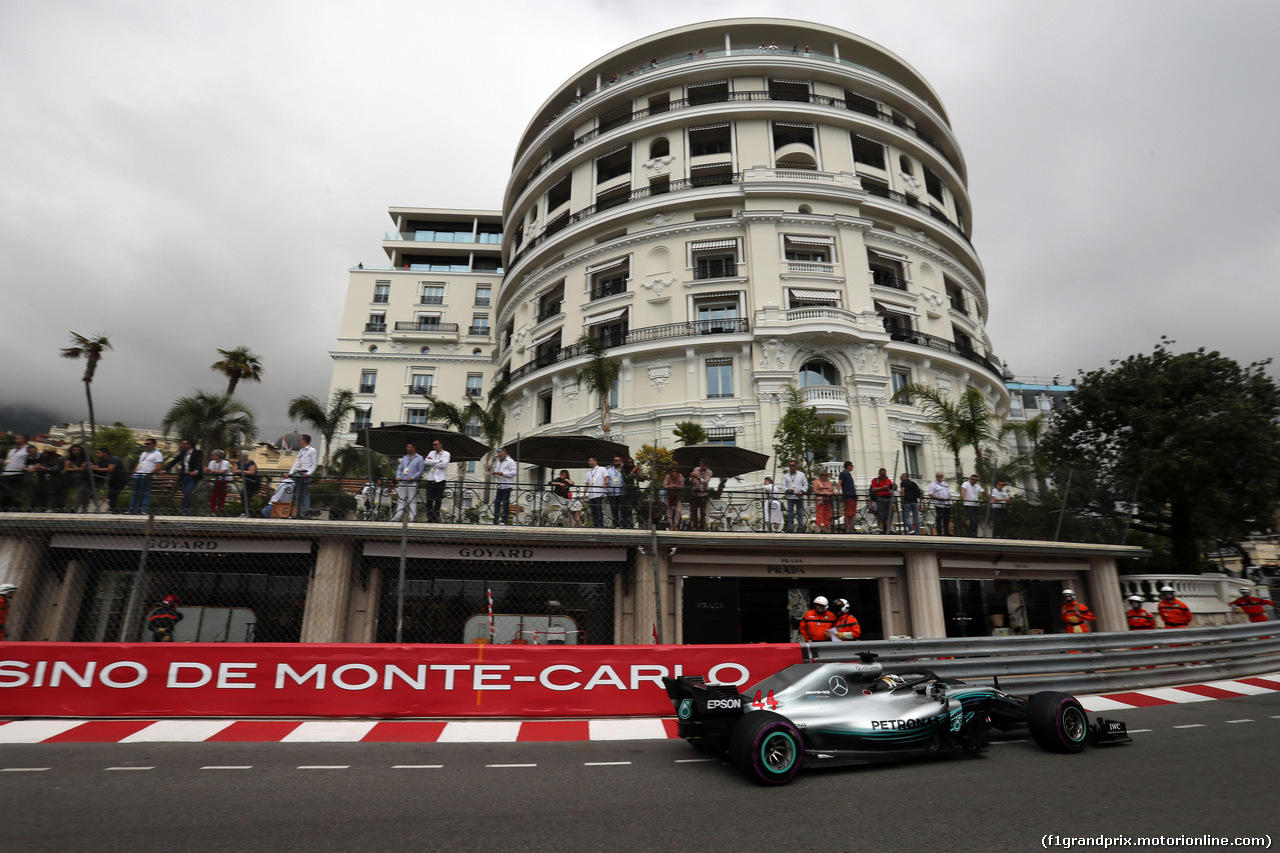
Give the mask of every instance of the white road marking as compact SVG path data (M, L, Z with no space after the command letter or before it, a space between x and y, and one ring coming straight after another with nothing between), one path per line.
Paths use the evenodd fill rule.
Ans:
M440 769L444 765L434 764L429 765L393 765L391 769Z
M484 721L457 721L447 723L436 743L466 743L495 742L508 743L517 741L521 724L521 721Z
M1123 709L1130 709L1135 706L1107 698L1103 696L1085 696L1083 697L1077 697L1082 706L1086 711L1093 712Z
M1178 729L1186 729L1198 727L1204 727L1204 724L1186 724L1182 725L1177 725L1172 727Z
M350 765L303 765L296 768L300 770L330 770L349 769Z
M252 765L212 765L208 766L202 766L200 770L243 770L252 769Z
M678 764L691 763L703 763L720 761L719 759L711 758L695 758L691 759L678 759L674 762Z
M159 721L121 739L118 743L161 742L202 742L228 727L234 721L226 720L194 720L172 719Z
M667 739L666 730L661 719L603 719L589 721L589 738L594 741L605 740Z
M1164 699L1176 703L1185 703L1214 701L1214 697L1193 693L1176 688L1152 688L1134 691L1150 697Z
M630 765L632 761L615 761L611 762L584 762L584 766L617 766Z
M490 764L484 766L487 768L530 768L539 766L535 763L528 763L526 764Z
M302 723L282 738L280 742L358 742L376 726L376 721L311 721Z
M1148 733L1154 731L1150 729L1132 729L1127 731L1129 734L1138 733Z
M1251 684L1230 680L1205 682L1203 686L1215 687L1244 695L1253 695L1270 694L1275 693L1275 690Z
M103 768L108 771L147 771L155 769L154 766L112 766L112 767Z
M1020 739L1004 739L988 741L992 745L997 745L1009 743L1023 743L1028 741L1027 737Z
M37 743L80 726L85 721L81 720L19 720L0 725L0 743Z
M0 768L0 772L35 772L46 771L52 768L47 767L9 767L7 768Z
M1231 720L1225 721L1229 724L1253 722L1253 719L1237 719L1235 720Z

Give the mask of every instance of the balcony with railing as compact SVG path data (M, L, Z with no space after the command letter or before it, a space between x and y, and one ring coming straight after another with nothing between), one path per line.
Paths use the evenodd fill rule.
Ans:
M386 232L383 241L408 242L464 243L500 245L502 241L502 234L484 233L474 234L469 231L462 232L452 231L416 231L412 232Z
M594 301L611 296L620 294L626 292L626 282L625 278L619 278L606 281L592 288L590 292L590 301Z
M825 275L834 275L835 267L833 263L814 261L801 261L787 260L785 262L788 272L799 273L807 273Z
M746 318L730 319L702 320L633 329L602 335L601 339L607 349L633 344L675 338L748 332L749 324ZM510 372L508 379L514 380L544 368L588 353L589 349L582 343L575 343L537 356L531 361Z
M768 101L780 101L806 103L870 116L918 139L933 150L959 173L949 154L927 133L905 121L903 117L868 108L864 105L849 102L843 96L835 97L802 92L780 91L746 91L700 95L664 102L659 108L645 108L626 114L610 116L607 122L580 135L550 151L547 159L534 168L521 188L522 194L532 181L573 150L619 128L654 115L710 104Z
M741 182L741 172L704 176L667 182L659 185L647 186L624 193L617 193L609 196L601 202L564 217L564 225L553 230L550 226L543 232L525 243L509 262L513 269L528 253L565 227L582 221L606 210L658 195L684 192L699 189L737 184Z
M954 342L918 331L898 328L889 329L891 340L910 344L957 355L986 369L1003 382L1001 368L993 361L975 350L959 346Z
M424 294L420 296L419 304L430 305L442 305L444 302L444 298L442 294Z
M376 383L365 383L358 386L359 390L358 393L365 394L371 394L375 393Z
M387 330L387 323L375 323L371 322L365 324L364 329L365 333L385 333Z
M876 269L872 269L872 283L878 286L891 288L903 291L908 291L908 283L905 279L898 275L884 270Z
M407 389L406 393L410 395L429 396L433 394L433 384L427 383L423 384L410 384Z
M471 336L479 336L488 337L490 333L490 327L486 325L470 325L467 334Z
M417 335L456 336L459 330L459 324L424 321L397 321L394 325L395 336L402 337L413 337Z
M548 304L539 310L536 316L536 322L540 323L558 315L562 313L562 300L558 300Z

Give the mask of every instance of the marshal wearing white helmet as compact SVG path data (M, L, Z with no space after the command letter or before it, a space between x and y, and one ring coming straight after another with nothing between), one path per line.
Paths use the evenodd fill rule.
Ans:
M1073 590L1068 588L1063 590L1063 601L1060 608L1061 618L1065 625L1067 633L1089 633L1088 623L1095 621L1096 617L1089 608L1079 603Z
M9 605L9 601L17 591L18 587L11 583L4 583L0 585L0 641L6 640L7 636L5 626L7 619Z
M1158 606L1158 611L1165 628L1177 628L1186 627L1192 622L1192 613L1189 607L1183 602L1175 597L1175 591L1171 586L1165 585L1160 590L1161 597Z
M1275 609L1276 605L1273 601L1254 596L1250 587L1240 587L1240 597L1230 603L1230 606L1238 607L1248 616L1250 622L1264 622L1268 621L1265 611L1265 607L1269 606Z
M1130 607L1126 612L1129 630L1149 630L1155 628L1155 616L1143 607L1144 600L1141 596L1131 595L1128 599Z
M835 626L837 615L828 609L828 600L823 596L816 596L813 601L813 609L809 610L801 619L798 627L801 639L805 641L813 642L826 641L830 639L828 631Z

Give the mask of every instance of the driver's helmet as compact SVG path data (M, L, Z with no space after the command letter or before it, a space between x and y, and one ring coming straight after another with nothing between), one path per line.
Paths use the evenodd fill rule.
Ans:
M825 608L828 604L828 600L823 596L817 596L813 601L815 607L821 607Z
M1131 595L1127 600L1131 603L1135 605L1140 605L1143 601L1142 597L1137 595Z
M837 612L842 613L848 613L850 606L847 600L843 599L836 599L835 603L832 609Z
M176 607L180 603L177 595L169 594L162 599L162 604Z
M883 690L892 690L906 683L905 679L900 676L892 674L887 674L880 677L877 681L878 685L883 685Z

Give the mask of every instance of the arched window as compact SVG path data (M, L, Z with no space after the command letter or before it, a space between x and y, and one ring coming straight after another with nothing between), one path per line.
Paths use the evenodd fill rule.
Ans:
M914 170L910 158L904 154L899 157L901 171L908 175L914 176Z
M799 387L804 387L826 385L838 385L840 381L838 370L831 363L821 359L814 359L807 361L799 370Z
M652 141L649 148L649 155L650 159L669 155L669 141L664 137Z

